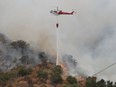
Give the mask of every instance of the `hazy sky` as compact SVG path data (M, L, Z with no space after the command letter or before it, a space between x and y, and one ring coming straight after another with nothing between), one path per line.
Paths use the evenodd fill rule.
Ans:
M47 52L54 53L56 49L56 28L55 26L57 18L54 15L50 14L50 10L55 9L58 5L59 9L61 9L67 11L72 11L73 8L76 12L76 14L72 16L60 16L58 17L59 27L59 39L60 37L59 43L60 55L66 54L73 55L74 59L78 60L78 66L88 75L92 75L96 73L98 71L110 65L111 64L116 62L116 39L115 41L116 35L116 0L48 0L0 0L0 32L4 34L10 38L10 39L15 40L22 39L35 44L40 48L47 51ZM116 81L116 65L101 73L97 75L99 76L98 77L111 80Z

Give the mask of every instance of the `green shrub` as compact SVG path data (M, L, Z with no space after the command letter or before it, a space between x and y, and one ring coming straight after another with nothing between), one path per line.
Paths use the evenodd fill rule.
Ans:
M27 69L23 67L20 67L19 72L18 70L18 75L21 76L29 75L31 73L32 69L30 68Z
M7 72L5 73L1 72L0 75L0 82L7 82L8 81L14 77L15 77L16 74L15 73Z
M47 79L48 77L48 73L46 71L40 70L39 72L38 70L37 76L41 79Z
M8 75L4 73L0 73L0 80L1 82L5 82L9 80L10 79L9 75Z

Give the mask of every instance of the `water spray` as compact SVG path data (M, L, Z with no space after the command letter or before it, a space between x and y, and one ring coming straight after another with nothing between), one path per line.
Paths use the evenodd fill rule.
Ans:
M57 28L56 33L56 39L57 51L57 56L56 61L56 65L59 65L59 58L58 60L59 56L59 30Z

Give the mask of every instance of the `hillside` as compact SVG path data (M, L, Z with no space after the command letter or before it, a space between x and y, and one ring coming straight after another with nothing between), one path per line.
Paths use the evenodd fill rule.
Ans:
M41 51L40 49L38 50L33 49L28 43L22 40L14 41L9 40L9 39L2 34L0 34L0 87L116 87L116 81L115 83L111 81L106 81L103 79L102 79L98 81L96 77L86 77L82 75L82 76L79 75L74 77L70 75L67 69L69 63L74 69L74 66L77 66L77 64L75 60L71 59L73 57L71 56L67 56L63 57L63 61L60 65L56 65L55 59L56 58L50 55L45 52Z
M1 72L0 75L0 87L116 87L116 83L114 83L110 81L106 81L102 79L100 81L96 81L96 77L88 77L84 79L78 79L77 81L76 77L68 76L64 76L64 73L62 68L60 67L62 66L57 65L57 66L50 62L45 62L41 64L36 65L38 66L32 67L34 68L27 66L29 65L21 66L20 66L16 68L14 68L9 71L5 72Z
M63 75L63 71L61 67L62 66L57 66L52 63L48 62L43 62L45 63L39 64L36 66L32 68L28 67L28 65L18 67L11 70L7 72L3 72L5 73L1 72L0 75L0 87L82 87L78 85L80 85L79 82L77 82L76 78L71 76L67 76L67 77Z

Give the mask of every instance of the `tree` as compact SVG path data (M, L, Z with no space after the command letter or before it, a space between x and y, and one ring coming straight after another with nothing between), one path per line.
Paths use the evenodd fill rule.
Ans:
M58 74L55 74L51 76L51 80L52 84L61 84L63 81L62 77Z
M86 80L86 87L96 87L96 78L94 77L88 77Z
M28 45L25 41L21 40L17 40L19 41L15 41L10 44L12 48L16 49L20 49L22 54L24 54L24 51L29 47L29 43Z
M107 87L113 87L113 82L109 80L108 82L107 80Z
M106 83L102 78L101 80L97 82L96 86L99 87L106 87Z
M77 79L75 77L69 76L65 79L69 82L67 83L73 84L77 84Z
M58 65L54 67L53 68L52 70L54 74L59 74L60 76L63 72L62 68L60 68L62 67Z
M114 87L116 87L116 81L113 86Z

